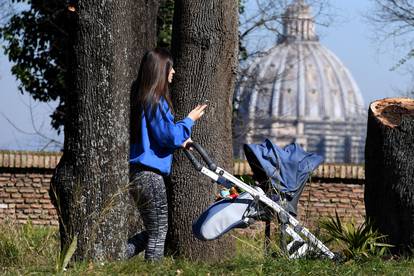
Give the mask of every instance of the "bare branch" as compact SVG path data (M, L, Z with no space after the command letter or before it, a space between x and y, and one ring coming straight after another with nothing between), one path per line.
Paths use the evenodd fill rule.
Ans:
M269 43L265 43L272 37L276 38L273 40L276 41L277 37L283 33L282 27L282 22L283 14L287 7L293 1L289 0L255 0L246 12L240 16L240 28L241 32L240 39L244 41L245 46L248 48L248 58L255 57L258 53L262 53L269 48ZM333 21L328 0L308 0L307 2L313 9L317 24L323 26L329 26Z
M28 131L23 129L13 122L13 120L11 119L6 115L2 112L0 112L0 115L17 131L25 135L28 135L36 137L40 137L44 141L42 146L39 146L40 150L42 151L46 149L51 145L53 145L57 147L63 147L63 143L49 136L44 134L41 130L43 127L45 122L43 121L39 127L36 124L34 117L34 108L32 103L32 99L30 97L30 103L28 104L22 101L24 105L28 107L30 115L30 119L32 126L32 131Z
M414 36L412 35L414 30L414 0L372 0L374 4L374 9L373 13L366 16L375 29L376 38L382 43L388 41L392 41L395 48L405 49L409 48L408 53L414 48ZM398 63L400 63L397 67L408 60L404 58Z

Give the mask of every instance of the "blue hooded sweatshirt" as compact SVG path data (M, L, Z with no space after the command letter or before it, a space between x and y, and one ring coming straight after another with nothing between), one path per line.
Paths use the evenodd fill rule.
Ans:
M194 121L188 117L175 123L173 116L166 100L162 97L154 112L148 108L141 113L139 127L142 128L136 130L139 134L137 140L132 143L130 149L130 164L134 164L143 165L155 169L164 175L169 175L171 171L172 157L174 150L180 148L183 143L191 136L191 132Z

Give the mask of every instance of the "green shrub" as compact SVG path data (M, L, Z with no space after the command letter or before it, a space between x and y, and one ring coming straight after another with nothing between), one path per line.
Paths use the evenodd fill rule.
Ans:
M382 256L387 253L388 249L393 246L384 242L386 237L387 236L381 234L374 230L371 221L366 221L358 226L353 221L342 223L337 213L336 212L335 216L321 222L321 228L326 230L329 236L331 241L335 241L338 245L347 259L357 259L366 258L374 256Z

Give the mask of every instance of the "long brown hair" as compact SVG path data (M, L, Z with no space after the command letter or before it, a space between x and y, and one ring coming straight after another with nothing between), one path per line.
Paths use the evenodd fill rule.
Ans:
M149 108L151 113L154 114L161 98L164 97L168 104L171 112L174 112L172 106L168 83L168 76L173 64L172 58L168 50L161 48L156 48L156 49L146 52L141 61L138 76L132 87L130 98L131 102L130 125L130 143L137 143L141 133L140 121L143 110Z
M168 104L171 111L173 111L169 88L168 77L169 73L173 66L172 58L168 50L161 48L156 48L153 50L146 52L141 61L138 77L137 89L134 91L133 106L137 107L140 110L150 108L151 112L155 112L155 109L160 101L161 97L164 97Z

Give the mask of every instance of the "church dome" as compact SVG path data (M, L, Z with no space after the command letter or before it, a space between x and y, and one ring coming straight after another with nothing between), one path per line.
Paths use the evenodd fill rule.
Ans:
M341 121L353 119L364 113L364 105L360 90L349 71L333 53L316 41L293 41L280 44L271 49L267 55L256 59L249 68L240 88L238 96L240 104L249 120L253 120L261 116L270 120L282 118L291 119L316 120L336 120Z
M341 125L345 129L350 129L337 138L338 142L343 144L346 139L363 140L355 137L363 136L365 116L364 103L359 89L351 74L338 57L320 43L315 31L314 23L309 6L301 0L297 0L292 4L288 6L283 17L283 35L279 36L278 44L269 50L266 54L255 59L244 73L239 83L238 91L236 91L236 106L239 123L236 127L236 132L247 134L243 142L250 143L260 138L272 136L283 143L302 140L305 145L317 151L322 140L326 140L326 136L339 135L333 126L327 131L326 125ZM352 133L354 127L349 125L358 124L359 133ZM332 158L332 162L339 162L341 158Z

